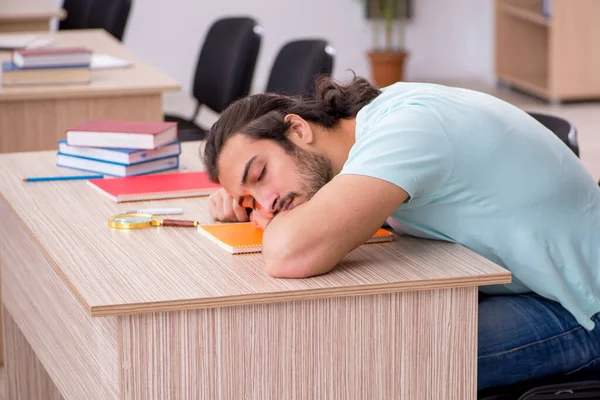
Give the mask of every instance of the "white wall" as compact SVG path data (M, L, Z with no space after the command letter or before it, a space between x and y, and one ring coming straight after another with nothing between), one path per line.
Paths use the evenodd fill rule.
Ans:
M358 74L365 74L367 66L362 50L368 46L370 30L360 16L361 3L356 0L226 0L219 2L211 1L173 0L168 2L164 0L137 0L124 42L141 57L153 63L182 83L187 91L192 82L194 69L200 46L211 23L216 19L225 15L251 15L257 19L264 30L253 86L254 91L261 91L266 85L268 74L277 52L284 42L299 37L327 37L336 49L338 57L335 64L335 75L341 75L346 68L354 68ZM160 23L164 28L159 29L152 28Z
M409 65L409 78L413 79L450 80L479 80L489 84L494 81L493 65L494 61L494 27L493 0L413 0L416 6L416 15L407 30L406 43L412 54Z
M224 15L253 15L265 29L252 91L260 91L265 87L269 71L276 53L283 43L294 38L316 36L327 38L336 49L334 76L341 78L349 76L348 69L353 69L358 75L369 76L369 71L365 53L372 44L371 28L363 19L363 6L361 0L224 0L220 1L198 0L133 0L134 4L123 42L136 54L180 82L189 93L196 61L202 41L211 22ZM411 80L455 80L474 79L489 81L493 80L493 0L413 0L415 4L414 17L407 27L406 46L410 52L407 69L407 78ZM63 0L50 0L59 4Z

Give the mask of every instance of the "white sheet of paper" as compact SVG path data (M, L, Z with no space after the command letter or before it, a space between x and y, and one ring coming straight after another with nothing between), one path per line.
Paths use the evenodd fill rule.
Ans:
M133 62L115 57L107 54L93 54L91 62L91 69L123 68L133 66Z
M47 47L53 43L54 43L54 39L48 38L40 38L34 40L28 44L27 44L26 48L29 49L34 49Z
M12 35L0 35L0 50L9 50L25 48L29 44L39 37L35 35L16 35L10 34Z

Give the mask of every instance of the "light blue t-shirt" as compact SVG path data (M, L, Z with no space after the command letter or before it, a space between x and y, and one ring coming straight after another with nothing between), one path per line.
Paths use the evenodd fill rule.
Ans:
M507 294L533 292L561 303L587 329L593 329L592 316L600 311L600 188L570 149L550 131L521 110L499 99L479 92L430 84L398 83L384 89L382 94L358 112L356 123L356 140L341 173L370 176L390 182L404 189L411 197L388 218L389 225L402 234L459 243L513 272L512 284L482 287L482 291L493 294Z

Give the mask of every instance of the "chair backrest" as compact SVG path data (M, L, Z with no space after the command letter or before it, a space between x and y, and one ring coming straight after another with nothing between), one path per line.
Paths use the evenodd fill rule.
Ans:
M541 113L531 112L527 113L551 131L558 137L579 157L579 148L577 138L577 132L575 126L568 121L558 117Z
M117 40L122 41L124 33L127 23L131 8L131 0L93 0L91 7L86 28L95 29L99 28L104 29L117 39Z
M59 21L59 30L79 29L83 29L87 28L93 0L64 0L62 7L67 13L66 19Z
M218 20L211 26L202 45L196 68L193 86L193 94L198 103L206 106L219 113L225 110L232 102L249 94L260 47L262 37L259 25L253 18L245 17L232 17Z
M334 58L334 52L331 46L325 40L315 39L306 39L304 40L296 40L286 43L280 50L273 64L266 89L266 92L276 93L290 95L312 95L314 88L314 82L317 77L322 74L331 74L333 68Z

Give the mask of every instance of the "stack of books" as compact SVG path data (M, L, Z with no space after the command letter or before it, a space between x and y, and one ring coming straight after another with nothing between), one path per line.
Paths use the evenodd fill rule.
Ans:
M57 166L121 177L154 173L178 168L181 146L178 137L177 124L173 122L160 122L96 120L84 122L66 131L66 140L59 141Z
M72 84L85 84L91 82L91 69L92 51L85 48L67 47L63 48L27 49L20 49L13 51L11 61L2 62L2 86L41 85Z

